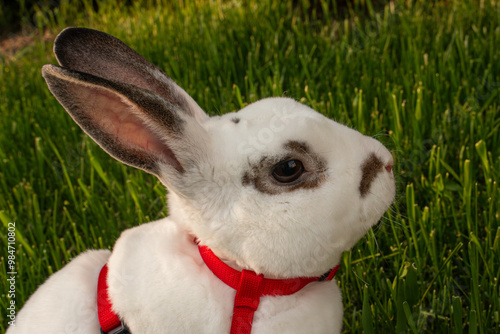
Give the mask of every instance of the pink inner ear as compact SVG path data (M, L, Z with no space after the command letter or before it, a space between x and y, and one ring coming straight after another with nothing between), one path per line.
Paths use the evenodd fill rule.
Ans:
M123 101L119 96L105 90L93 87L87 89L87 96L81 96L82 100L86 101L89 108L87 115L96 121L96 125L102 130L118 139L125 147L129 147L133 149L142 149L148 151L161 160L173 165L176 169L182 168L170 148L163 142L159 136L148 127L143 120L133 112L137 107L128 103ZM137 109L135 112L141 112Z

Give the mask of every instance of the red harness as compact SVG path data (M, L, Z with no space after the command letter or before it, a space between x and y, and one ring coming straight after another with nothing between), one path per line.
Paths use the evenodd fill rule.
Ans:
M230 334L249 334L251 331L254 314L258 307L261 296L270 295L279 296L292 294L300 290L308 284L317 281L329 281L333 279L339 267L337 266L321 277L304 277L289 279L270 279L264 278L262 274L258 275L255 272L247 270L237 271L226 264L221 260L206 246L198 246L201 257L207 266L219 279L232 288L236 290ZM100 273L98 283L97 296L98 316L101 329L101 333L129 333L128 329L114 312L108 296L107 275L107 265L104 265Z

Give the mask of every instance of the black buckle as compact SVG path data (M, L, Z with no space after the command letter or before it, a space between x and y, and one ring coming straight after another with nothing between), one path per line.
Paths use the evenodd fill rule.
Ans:
M121 326L119 327L117 327L108 332L104 332L102 328L100 328L100 334L131 334L130 330L128 328L125 323L121 320Z
M333 269L330 270L324 274L320 276L320 279L319 277L318 282L322 282L326 280L330 274L332 270L335 270Z

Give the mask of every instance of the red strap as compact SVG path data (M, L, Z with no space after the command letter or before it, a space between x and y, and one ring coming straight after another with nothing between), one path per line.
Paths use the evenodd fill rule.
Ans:
M222 281L229 286L236 290L231 329L231 334L247 334L251 332L254 313L257 309L262 295L290 295L300 290L308 284L319 280L319 277L302 277L290 279L265 279L262 274L258 275L255 272L247 270L240 272L230 267L221 260L206 246L199 246L199 251L202 258L209 269ZM337 265L329 274L325 280L329 281L332 280L339 267Z
M334 277L339 268L339 265L338 265L332 269L325 280L326 281L331 281Z
M233 311L231 330L231 334L241 334L250 333L252 325L254 313L257 309L259 307L263 275L256 275L253 271L243 270L241 276L238 288L236 293Z
M265 279L262 274L258 275L254 272L249 270L237 271L226 264L221 260L206 246L199 246L199 251L202 258L209 269L223 282L236 290L231 328L231 334L249 334L251 331L254 314L258 307L260 302L260 296L267 295L290 295L300 290L311 282L320 280L320 277L304 277L289 279ZM121 322L117 315L112 311L112 307L108 293L107 278L108 268L106 263L101 270L99 275L97 289L97 300L98 316L101 329L105 332L109 332L117 327L121 326ZM340 266L335 266L330 272L325 281L331 281Z
M99 276L97 288L97 301L98 317L100 326L104 332L108 332L120 326L121 326L121 322L117 315L112 311L112 306L109 297L108 293L107 276L108 268L106 263L101 270Z

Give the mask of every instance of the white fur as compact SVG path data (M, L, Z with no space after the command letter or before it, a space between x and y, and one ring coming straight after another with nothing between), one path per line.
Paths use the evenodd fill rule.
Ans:
M192 236L168 218L125 231L117 242L109 262L110 278L110 293L115 309L127 322L133 333L229 333L235 291L213 275L200 258L197 246L194 244ZM260 305L255 315L252 333L305 333L304 329L309 329L315 333L331 333L340 331L342 312L338 315L336 309L341 309L341 298L339 289L333 281L323 283L312 283L294 295L278 297L262 297ZM138 262L144 264L137 268Z
M229 333L235 291L216 278L203 262L193 241L195 236L228 264L238 269L251 269L270 278L283 278L320 276L339 263L342 252L348 250L379 220L394 198L395 186L393 175L382 168L373 181L368 195L360 196L359 186L362 175L361 166L370 154L375 154L385 166L392 165L392 155L381 143L331 120L292 99L270 98L251 104L238 112L210 118L176 85L178 94L185 95L190 107L190 114L179 114L185 123L182 139L166 133L163 138L185 169L181 174L165 163L160 165L159 179L168 187L169 217L124 231L116 243L108 262L109 268L108 281L110 298L116 313L123 318L133 333ZM77 257L40 287L20 312L15 327L10 327L7 333L98 333L98 325L95 313L97 274L109 257L108 251L89 251ZM341 333L343 313L340 289L332 282L313 282L291 296L264 296L255 315L251 333ZM315 187L273 194L264 193L243 181L243 175L266 157L284 156L286 142L302 142L325 163L324 180Z
M212 139L213 155L208 163L190 176L188 188L195 191L181 196L171 190L169 198L171 218L198 236L202 242L224 257L236 261L239 266L275 277L319 276L338 263L342 252L351 248L382 215L393 200L395 189L393 174L381 173L373 183L369 195L360 199L358 187L361 179L361 165L371 152L375 153L387 164L392 161L392 155L381 143L356 131L333 121L294 100L282 98L268 98L248 106L237 113L210 119L203 125ZM290 140L303 141L308 143L314 152L325 158L328 164L328 180L317 189L295 191L271 196L262 194L254 188L242 185L241 176L250 163L259 161L262 157L277 154L283 151L283 144ZM242 119L236 126L230 120L235 117ZM270 139L265 138L265 133L272 134Z

